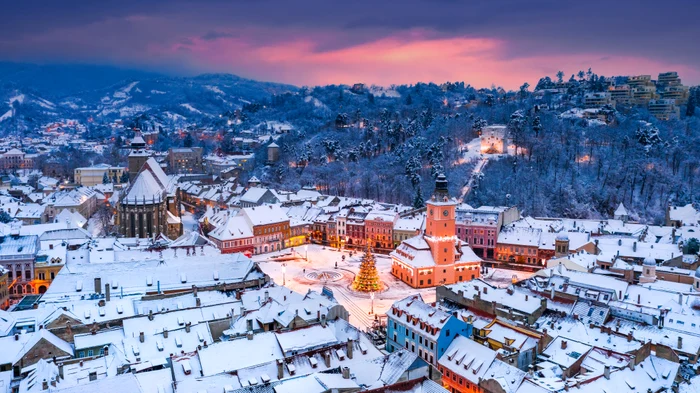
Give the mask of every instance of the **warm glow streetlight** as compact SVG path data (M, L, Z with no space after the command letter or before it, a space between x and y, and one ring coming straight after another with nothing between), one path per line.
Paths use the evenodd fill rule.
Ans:
M281 268L283 277L283 286L287 285L286 284L286 279L285 275L286 271L286 263L283 263Z
M370 292L371 305L371 309L370 314L374 314L374 311L373 304L375 296L375 292Z

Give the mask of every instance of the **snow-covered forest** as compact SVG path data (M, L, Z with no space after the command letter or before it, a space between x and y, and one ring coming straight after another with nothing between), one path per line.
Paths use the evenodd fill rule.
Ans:
M583 92L596 90L601 80L594 73L581 76L566 94L533 94L525 84L518 93L496 88L477 90L461 83L394 86L389 89L352 89L347 86L331 86L302 90L297 94L278 95L261 107L245 110L245 122L234 129L272 118L294 124L295 129L277 142L282 146L281 160L273 166L264 166L265 149L258 151L259 165L254 174L272 187L292 189L304 186L315 186L325 193L373 199L389 202L420 205L431 193L434 177L443 170L450 180L453 195L458 196L476 162L462 159L464 144L476 137L485 125L506 124L513 142L517 145L517 155L490 161L464 202L475 205L516 205L528 216L609 217L621 201L627 206L634 217L647 222L660 222L667 203L683 204L698 201L698 171L700 167L700 119L692 109L683 108L681 120L658 121L643 108L607 108L609 123L560 115L571 108L582 107ZM697 102L698 90L693 88L691 102Z

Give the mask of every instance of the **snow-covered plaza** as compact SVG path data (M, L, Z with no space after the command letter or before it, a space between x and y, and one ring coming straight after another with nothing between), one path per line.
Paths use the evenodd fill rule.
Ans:
M253 256L253 260L258 262L261 269L271 277L277 284L284 285L297 292L304 293L310 289L321 292L324 285L333 291L335 297L350 313L350 323L365 329L371 327L375 317L372 312L377 315L383 315L394 302L419 292L426 302L435 302L435 292L434 288L416 289L410 287L391 275L391 259L388 255L375 254L377 270L387 289L374 295L374 299L367 293L357 292L351 289L352 282L359 269L363 251L353 251L350 257L350 251L316 245L309 245L267 254ZM483 280L502 287L510 284L515 274L519 280L529 277L532 273L499 269L490 269Z

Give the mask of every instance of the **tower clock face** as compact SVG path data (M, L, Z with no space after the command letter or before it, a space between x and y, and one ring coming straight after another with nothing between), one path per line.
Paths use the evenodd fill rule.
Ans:
M449 215L449 211L448 210L444 210L443 212L443 216L447 217Z
M430 209L429 213L432 217L433 213L433 209Z

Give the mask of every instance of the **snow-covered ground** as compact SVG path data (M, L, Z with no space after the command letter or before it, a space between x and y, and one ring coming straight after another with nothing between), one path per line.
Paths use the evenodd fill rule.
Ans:
M185 233L198 231L199 224L197 220L192 213L188 212L189 211L184 211L181 215L181 219L183 226L183 230Z
M359 268L362 252L354 252L351 258L347 250L339 251L334 248L309 245L267 254L253 256L253 260L257 261L264 272L268 274L276 283L285 285L291 289L304 294L310 289L320 292L325 285L332 290L337 301L349 310L351 323L362 328L370 328L374 317L371 313L372 301L369 294L359 293L349 288ZM391 275L391 260L388 256L375 254L377 267L382 281L388 287L385 291L375 294L374 305L374 314L383 315L394 302L413 294L420 293L426 302L435 302L435 289L413 289ZM520 278L528 277L531 273L510 271L501 269L490 269L486 280L498 286L507 286L515 273ZM325 271L339 274L343 276L336 281L320 282L307 278L308 273ZM341 258L345 254L345 261Z

